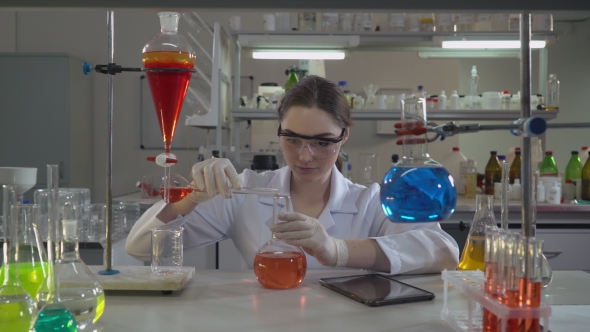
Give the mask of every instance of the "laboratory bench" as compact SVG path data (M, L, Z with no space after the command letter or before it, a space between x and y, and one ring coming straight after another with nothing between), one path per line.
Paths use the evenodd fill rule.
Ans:
M395 331L399 332L438 331L454 331L440 319L443 306L443 281L440 274L395 276L396 279L436 294L436 298L431 301L374 307L368 307L319 285L319 278L360 274L367 272L356 270L309 270L301 285L289 290L272 290L263 288L257 281L252 270L234 271L210 270L196 270L195 274L182 290L167 295L154 291L107 291L105 312L99 322L103 328L103 332L184 331L296 331ZM543 290L543 301L552 306L552 314L549 321L549 330L562 332L587 330L590 321L590 274L580 271L555 271L553 283ZM467 308L467 299L454 288L449 287L448 307L462 310Z

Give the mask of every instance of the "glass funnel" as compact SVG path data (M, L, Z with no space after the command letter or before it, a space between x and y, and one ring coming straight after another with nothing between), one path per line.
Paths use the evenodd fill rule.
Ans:
M175 130L195 63L195 54L191 47L184 37L178 34L178 26L180 14L172 12L159 12L161 32L149 39L143 49L143 63L150 88L160 127L166 154L170 155L170 149Z
M496 222L493 211L493 204L494 196L490 195L476 195L476 210L473 221L471 225L466 244L463 250L458 268L460 270L477 270L484 271L485 235L486 237L486 226L490 226L496 229Z
M78 225L82 217L82 212L79 206L72 205L67 205L63 207L63 239L60 246L60 259L56 260L55 267L59 286L57 294L61 303L66 306L76 319L79 331L94 330L91 325L97 321L102 315L104 311L105 301L103 288L81 259L79 252Z
M256 254L254 261L254 271L257 278L261 285L267 288L274 289L287 289L295 287L300 284L305 276L307 268L307 263L304 251L299 247L290 245L281 240L275 238L273 233L273 238L259 249ZM273 217L274 223L279 223L278 214L281 212L291 212L290 196L274 194Z
M11 218L6 219L6 224L12 224L9 228L10 236L7 236L3 244L3 261L6 262L2 267L4 271L3 279L3 283L0 289L0 331L23 332L29 331L30 325L36 315L36 310L35 303L30 295L21 284L19 279L19 260L18 229L16 222L16 208L17 200L16 187L11 185L4 185L3 192L4 211L11 210Z
M426 134L427 122L425 102L424 98L410 98L402 101L401 123L396 123L397 135L402 137L395 143L403 146L403 158L388 171L383 179L380 193L381 203L386 216L393 222L401 223L432 222L447 219L454 211L457 199L454 180L446 169L428 155Z
M18 246L18 257L16 262L18 265L18 271L17 275L21 284L33 299L35 299L47 275L47 258L41 237L36 227L37 213L37 206L33 204L19 204L15 210L15 222L14 226L17 233L16 245ZM0 271L0 280L4 280L4 270ZM11 273L16 273L14 268Z

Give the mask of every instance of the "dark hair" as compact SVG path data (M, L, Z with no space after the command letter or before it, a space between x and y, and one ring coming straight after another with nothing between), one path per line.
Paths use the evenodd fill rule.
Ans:
M340 88L332 82L319 76L311 75L303 79L289 89L283 97L278 108L278 121L282 121L289 109L294 106L300 106L308 108L317 108L329 114L341 128L348 128L353 126L353 122L351 116L349 103ZM342 160L339 155L336 162L337 169L341 170L342 166Z

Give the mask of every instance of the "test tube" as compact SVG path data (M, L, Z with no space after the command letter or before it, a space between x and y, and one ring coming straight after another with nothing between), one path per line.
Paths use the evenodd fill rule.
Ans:
M530 308L539 308L541 300L542 278L542 260L543 240L537 239L533 237L528 237L526 240L526 247L524 260L525 264L524 278L520 279L523 280L518 284L523 306ZM540 330L539 318L525 318L521 324L525 326L521 331L532 332L539 332Z
M485 292L487 296L495 298L497 274L497 256L496 254L498 246L497 238L499 237L499 230L494 226L486 226L486 241L485 248L486 250L484 255L485 261L485 270L484 274L485 282ZM487 309L484 306L483 319L483 332L489 332L496 331L497 327L497 317Z
M521 240L520 235L513 232L507 234L504 253L505 260L504 301L503 300L504 305L511 308L515 308L520 306L518 285L517 270L519 263L519 254L518 247ZM512 318L505 320L502 324L505 332L518 332L519 328L519 319Z

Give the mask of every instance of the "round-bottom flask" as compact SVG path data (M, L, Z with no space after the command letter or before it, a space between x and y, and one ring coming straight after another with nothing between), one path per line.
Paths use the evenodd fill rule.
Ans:
M272 239L261 247L257 252L254 261L254 271L257 278L261 285L267 288L274 289L287 289L295 287L300 284L305 276L307 269L307 262L305 252L299 247L290 245L281 240L277 239L273 235ZM273 216L275 223L279 222L277 216L283 207L286 211L290 211L290 196L274 195Z
M447 219L454 211L457 199L454 179L442 165L430 158L427 151L427 145L426 130L427 122L425 102L424 98L410 98L402 100L402 112L401 122L396 125L397 135L402 137L395 144L403 146L403 158L386 173L381 186L380 196L382 207L386 216L393 222L400 223L433 222Z

